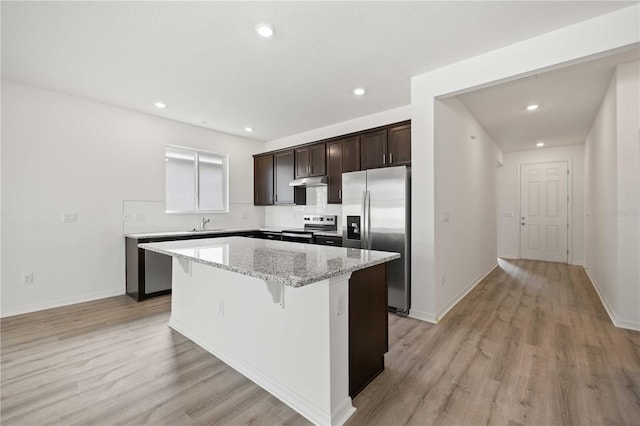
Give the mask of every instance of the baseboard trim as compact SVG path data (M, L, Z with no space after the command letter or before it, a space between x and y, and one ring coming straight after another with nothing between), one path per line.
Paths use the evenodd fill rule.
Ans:
M0 318L4 318L19 315L36 312L44 310L66 306L81 303L117 296L123 295L125 294L124 290L119 290L117 291L101 292L79 297L66 298L44 303L37 304L18 307L17 308L3 309L0 313Z
M600 290L596 280L591 274L589 270L586 266L583 266L587 276L600 299L602 304L610 319L615 326L619 328L627 329L636 331L640 331L640 324L632 321L628 321L619 319L615 313L612 306L604 295Z
M497 262L486 271L477 278L468 286L450 300L445 306L436 317L436 321L438 322L456 305L470 292L492 272L496 268L499 266Z
M411 308L407 317L435 324L437 323L436 318L436 316L432 313L427 312L418 310L413 308Z
M171 316L168 326L183 335L221 360L267 391L313 423L324 425L342 425L357 409L353 407L351 398L347 396L336 408L334 413L327 413L298 394L271 377L265 374L236 356L228 350L205 338L201 338L193 329Z

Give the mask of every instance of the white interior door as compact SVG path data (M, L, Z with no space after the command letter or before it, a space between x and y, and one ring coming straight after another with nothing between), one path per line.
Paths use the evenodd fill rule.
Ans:
M521 165L521 258L528 259L568 263L568 165L566 161L540 164Z

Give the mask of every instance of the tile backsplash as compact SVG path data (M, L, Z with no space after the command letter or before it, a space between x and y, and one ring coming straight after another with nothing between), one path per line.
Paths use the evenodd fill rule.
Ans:
M306 214L317 214L334 215L338 216L338 229L341 229L341 217L342 209L340 204L327 204L327 186L306 188L306 192L307 204L303 206L269 206L265 208L265 227L299 228L303 226L302 216Z
M170 231L185 231L199 228L201 218L205 217L210 219L205 229L212 229L225 228L230 229L264 227L264 207L251 204L229 203L229 213L207 214L186 213L182 214L165 214L165 203L161 201L146 201L124 200L123 205L123 234L136 233Z
M341 204L327 204L327 186L306 188L307 205L301 206L255 206L251 204L230 203L229 207L230 213L210 214L166 214L164 201L145 201L127 200L123 201L123 234L170 231L187 231L199 227L201 218L205 217L211 219L205 229L217 229L221 228L232 229L272 227L285 228L299 228L303 226L303 214L315 214L336 215L338 219L337 227L341 230Z

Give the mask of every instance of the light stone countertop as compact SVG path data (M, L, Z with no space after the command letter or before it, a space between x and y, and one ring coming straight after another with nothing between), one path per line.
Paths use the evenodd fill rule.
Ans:
M302 286L387 262L400 258L400 253L366 250L289 242L265 240L242 237L219 237L219 238L174 241L138 244L139 248L192 261L265 280L295 287Z
M211 235L242 232L280 232L284 229L290 229L295 227L288 228L276 227L263 227L261 228L245 228L215 229L199 231L164 231L140 233L128 233L124 235L126 237L140 239L151 238L174 237L196 235ZM342 238L342 231L320 231L316 230L312 232L316 235Z
M148 238L169 237L173 237L195 235L210 235L231 233L240 232L255 232L259 231L266 232L281 232L283 228L266 227L258 228L217 229L189 231L164 231L140 233L128 233L124 235L126 237L139 239Z

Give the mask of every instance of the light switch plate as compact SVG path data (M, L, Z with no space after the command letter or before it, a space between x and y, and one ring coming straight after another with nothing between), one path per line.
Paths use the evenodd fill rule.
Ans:
M443 211L441 215L441 221L444 222L449 222L449 212L447 211Z

